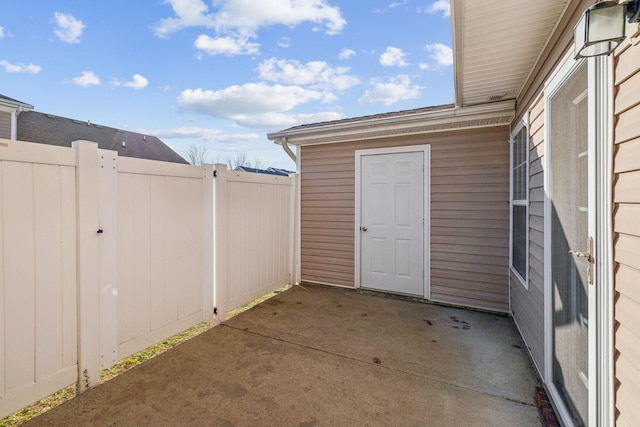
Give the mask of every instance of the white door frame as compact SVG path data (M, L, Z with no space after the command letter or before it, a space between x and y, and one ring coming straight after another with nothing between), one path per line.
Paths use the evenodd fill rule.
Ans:
M587 61L588 83L588 116L599 120L588 120L588 143L592 154L588 164L589 172L588 193L594 205L589 220L589 235L595 238L593 254L595 261L593 267L594 285L588 285L589 311L589 341L588 345L589 361L589 425L605 426L613 424L614 415L613 368L613 310L612 205L611 183L612 169L613 117L613 71L610 57L591 58ZM545 248L544 261L545 265L544 324L544 380L555 408L566 425L571 425L569 413L561 402L559 393L553 384L552 300L551 265L551 202L550 198L551 182L551 151L549 147L551 136L549 98L557 92L585 60L574 60L572 48L565 56L544 87L545 111L545 155L544 166L545 212L544 227Z
M423 175L424 192L423 197L424 204L423 208L424 226L423 228L424 232L423 240L424 244L423 253L423 266L424 270L423 283L423 299L430 299L430 201L431 197L430 186L430 177L431 173L430 160L430 145L417 145L413 146L389 147L375 149L355 150L355 225L354 229L355 249L355 284L357 289L361 287L360 255L361 253L361 235L360 231L361 221L361 162L363 156L416 152L423 153L424 166Z

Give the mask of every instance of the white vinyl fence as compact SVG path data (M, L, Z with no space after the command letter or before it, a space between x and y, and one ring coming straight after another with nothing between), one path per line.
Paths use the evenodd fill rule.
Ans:
M226 170L225 165L216 165L216 187L215 200L217 223L220 228L216 230L216 280L231 285L220 288L215 302L221 313L225 313L286 284L293 284L295 178Z
M0 418L29 403L77 381L76 250L76 178L75 174L76 154L73 149L16 143L0 139L0 310Z
M99 372L125 357L200 322L213 319L217 307L219 320L225 320L227 311L286 284L292 284L294 244L293 231L295 179L229 171L222 165L193 166L121 157L116 152L98 149L95 143L77 140L70 149L0 139L0 309L0 418L66 386L77 383L80 391L100 383Z

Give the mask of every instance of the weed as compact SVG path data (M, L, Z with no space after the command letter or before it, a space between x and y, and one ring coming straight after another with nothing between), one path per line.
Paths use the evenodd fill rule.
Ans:
M203 322L185 331L171 337L142 351L122 360L109 369L101 371L101 382L107 381L128 370L202 333L211 328L211 322ZM73 398L76 394L77 383L57 392L3 419L0 419L0 427L17 426ZM88 370L83 370L83 385L86 390L90 388Z

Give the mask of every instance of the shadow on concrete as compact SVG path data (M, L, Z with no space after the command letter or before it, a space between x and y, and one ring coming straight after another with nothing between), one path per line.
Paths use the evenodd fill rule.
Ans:
M25 425L74 425L111 426L115 425L266 426L378 425L413 426L522 426L540 425L533 392L537 381L524 345L511 319L504 316L364 294L349 290L306 286L291 289L246 312L30 421Z

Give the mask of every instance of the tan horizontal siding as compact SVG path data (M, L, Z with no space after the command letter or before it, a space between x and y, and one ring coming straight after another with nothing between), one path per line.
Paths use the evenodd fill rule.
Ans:
M353 231L353 229L349 223L345 223L332 221L333 222L328 222L324 219L321 221L314 221L310 220L305 224L305 228L311 230L317 229L324 230L328 228L347 229ZM330 211L326 210L325 212L327 213Z
M632 75L626 80L618 86L618 93L616 97L615 108L614 114L620 114L636 106L640 103L640 99L637 95L637 93L640 89L640 72Z
M484 237L462 236L455 236L443 234L441 235L431 235L431 244L446 243L465 245L472 247L476 246L481 247L489 246L494 247L507 247L508 249L509 240L508 236L503 239L488 239Z
M509 221L509 213L504 210L471 210L469 211L461 209L448 209L446 210L432 210L431 215L432 221L441 220L445 220L454 218L472 220L494 220Z
M636 105L636 106L616 116L617 120L614 132L615 134L615 140L616 144L620 144L638 137L637 129L638 123L638 117L640 117L640 105Z
M11 113L5 112L0 112L0 138L7 139L11 139Z
M619 425L625 424L636 425L640 424L640 227L638 219L640 214L640 120L640 58L636 47L631 47L627 41L615 56L614 77L616 84L614 102L615 122L614 137L615 146L614 157L614 219L615 323L615 334L616 420Z
M508 201L504 200L509 196L508 191L503 191L499 193L483 192L478 190L467 192L453 192L437 191L440 189L435 189L432 187L431 201L437 203L444 202L459 201L462 195L464 195L464 200L468 202L484 202L485 205L498 203L502 202L508 206ZM498 206L503 209L504 209L504 206ZM489 205L487 208L490 209Z
M303 194L301 194L301 200L305 202L310 201L314 201L319 202L326 201L330 203L334 201L341 200L354 201L354 193L336 193L326 194L310 192L306 192Z
M431 249L433 252L446 254L449 253L458 255L461 254L476 254L481 253L485 256L508 257L509 253L508 249L503 246L494 247L483 245L485 246L476 246L468 244L463 245L459 244L455 244L445 241L445 243L436 243L432 242Z
M477 183L477 175L443 175L432 178L431 184L437 186L450 184L455 185L462 185L466 186ZM509 184L509 175L504 173L502 174L487 174L483 175L483 182L486 184L499 184L502 191L504 188L504 184Z
M511 280L513 284L511 290L510 298L511 300L511 309L513 317L529 350L531 355L539 370L543 371L544 367L544 297L542 292L536 287L530 286L528 291L518 283L516 277L512 276Z
M321 221L327 217L323 216L328 213L332 213L335 215L353 215L353 207L322 206L307 206L303 211L302 209L302 214L310 217L314 215L320 215L320 218L315 221Z
M500 234L501 236L504 230L509 228L509 219L501 220L488 218L484 219L477 219L465 218L458 216L453 217L453 218L465 220L461 227L477 230L485 226L484 230L500 230ZM451 224L451 218L432 218L432 227L436 229L442 228L443 230Z
M510 308L514 319L529 350L531 355L539 369L543 370L544 364L544 155L545 151L544 136L545 131L544 120L544 98L542 93L538 93L528 109L530 142L529 147L529 225L528 257L529 265L527 283L523 284L515 274L511 272L510 281Z
M431 211L432 297L440 301L504 311L508 310L509 163L508 130L504 127L452 131L426 135L301 147L301 177L302 280L354 286L355 166L355 150L428 144L431 148ZM344 267L351 265L351 271L347 272Z
M640 138L636 138L623 144L618 145L617 148L614 159L615 168L613 172L618 173L633 171L637 169L637 159L640 158Z

